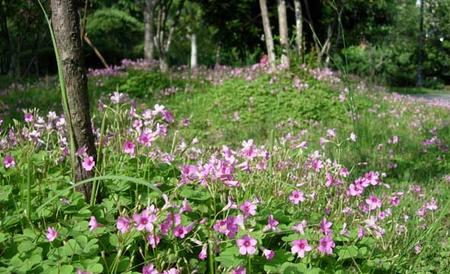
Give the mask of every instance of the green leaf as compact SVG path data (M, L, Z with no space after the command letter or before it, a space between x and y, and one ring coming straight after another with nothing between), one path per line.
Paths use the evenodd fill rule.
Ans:
M5 186L0 186L0 202L7 202L9 199L9 195L11 194L12 190L12 186L8 185L3 185Z
M30 240L25 240L27 241L22 242L18 245L18 249L19 253L24 253L29 251L35 248L36 245Z
M350 258L354 258L358 256L358 248L357 248L354 246L348 246L350 247L345 247L341 248L338 252L339 259L342 260L348 259Z
M220 255L216 257L216 261L221 262L222 266L227 268L236 267L243 264L244 260L243 259L238 257L240 255L236 246L232 246L223 250L220 254Z
M195 188L190 186L186 186L181 190L180 195L184 198L186 198L194 200L203 201L210 199L210 195L208 191L204 188Z
M95 273L101 273L103 270L103 266L101 264L97 263L98 264L94 264L88 267L87 271Z

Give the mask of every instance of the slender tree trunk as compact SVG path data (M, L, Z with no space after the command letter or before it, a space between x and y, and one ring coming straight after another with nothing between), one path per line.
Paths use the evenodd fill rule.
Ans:
M295 15L296 25L296 39L297 49L299 56L300 60L303 60L303 13L301 4L300 0L294 0Z
M0 26L1 36L0 36L3 41L4 45L1 63L0 71L3 75L3 73L8 73L10 67L11 57L11 43L10 39L8 26L7 21L5 8L5 4L3 0L0 0Z
M190 65L191 69L193 69L197 68L197 43L196 34L194 33L190 35L191 45L191 52Z
M423 77L424 79L423 72L423 65L424 53L423 54L424 45L424 0L420 0L420 27L419 31L420 31L419 35L418 46L418 60L417 73L417 77L416 86L420 87L423 86Z
M82 51L79 18L75 0L51 0L52 19L52 23L55 34L56 42L62 65L62 69L67 91L69 111L72 123L72 129L74 134L75 149L85 147L88 154L96 159L95 139L93 134L89 109L89 105L87 85L87 80ZM81 159L77 159L76 164L76 177L77 181L92 177L94 174L83 169L81 163ZM78 189L84 193L86 199L90 198L92 187L89 183Z
M288 54L289 50L288 29L286 11L286 1L284 0L278 0L278 20L279 24L280 42L282 49L282 54L281 59L282 63L288 66L289 66L289 59Z
M275 63L276 59L275 56L273 39L270 24L268 13L266 0L259 0L259 2L261 13L263 24L264 33L267 51L268 56L270 65L275 68Z
M219 68L220 64L221 54L220 55L221 51L221 47L220 44L216 47L215 58L215 63L214 68Z
M154 53L154 34L153 25L154 21L153 16L154 12L155 0L146 0L144 11L144 58L149 60L153 59Z

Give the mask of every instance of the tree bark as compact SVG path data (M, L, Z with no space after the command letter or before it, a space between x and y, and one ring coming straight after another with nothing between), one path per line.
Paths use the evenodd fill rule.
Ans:
M416 86L418 87L422 87L423 85L424 80L423 71L424 48L425 35L424 34L424 0L420 0L420 19L419 17L420 23L419 28L420 34L419 32L418 47L418 58L417 75Z
M190 35L191 45L191 52L190 65L191 69L193 69L197 68L197 42L196 35L197 34L193 33Z
M144 58L149 60L153 59L154 53L154 32L153 28L154 20L153 16L154 12L155 0L146 0L145 6L144 9Z
M8 26L7 21L5 8L5 4L3 0L0 0L0 26L1 36L4 44L2 60L0 69L2 74L4 73L4 74L8 73L10 67L11 57L11 44Z
M52 24L55 35L58 52L61 60L63 75L66 87L68 101L69 113L73 127L68 129L73 131L75 150L85 146L88 155L96 158L95 138L93 134L89 109L89 105L87 85L87 78L85 69L81 42L79 18L75 0L51 0L52 20ZM90 178L94 175L93 171L88 172L82 168L81 159L76 159L76 181ZM90 198L92 188L92 184L86 184L77 189L83 193L86 199Z
M297 49L299 56L300 60L303 60L303 13L301 4L300 0L294 0L295 15L296 25L296 39Z
M268 13L266 0L259 0L259 2L261 13L263 24L264 33L267 51L269 62L273 69L275 67L275 63L276 59L275 56L273 39L270 24Z
M281 59L282 63L288 66L289 66L289 59L288 54L289 50L288 29L286 11L286 1L284 0L278 0L278 18L279 24L280 42L282 49L282 54Z

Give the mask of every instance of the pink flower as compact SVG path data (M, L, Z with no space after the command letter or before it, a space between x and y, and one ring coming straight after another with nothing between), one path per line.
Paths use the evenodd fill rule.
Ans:
M381 199L380 199L376 196L372 194L370 197L365 200L367 205L368 205L369 210L373 210L379 208L381 208L382 203Z
M26 113L25 112L24 117L25 122L32 122L33 120L33 115L30 113Z
M145 265L142 270L142 274L159 274L159 273L156 269L153 264L148 264L150 265Z
M172 123L174 122L174 118L172 113L169 111L164 109L164 110L161 111L162 116L164 120L168 123Z
M124 153L131 155L134 155L135 151L135 147L134 143L130 141L126 141L123 146L123 149Z
M270 260L268 261L272 260L275 255L275 252L273 250L265 249L264 247L263 252L263 254L267 260Z
M160 241L160 237L157 237L159 236L153 234L149 234L147 237L147 239L149 243L150 246L154 249L158 245Z
M244 266L240 266L236 268L230 273L233 274L246 274L246 268Z
M163 273L161 274L180 274L180 271L179 270L175 268L171 268L171 269L163 271Z
M332 232L331 228L332 224L331 222L328 222L326 218L323 218L323 219L320 224L320 231L326 235L331 234Z
M88 226L89 224L89 230L92 231L93 231L99 227L100 227L100 225L97 221L95 216L91 216L90 219Z
M240 206L240 209L243 213L245 217L252 216L256 215L256 210L257 206L251 202L247 200Z
M95 164L95 162L92 156L88 156L83 159L82 166L86 171L90 171L94 168Z
M237 240L237 244L241 255L247 255L245 254L251 255L255 254L257 251L256 246L257 242L256 239L252 238L248 235L244 235L243 237Z
M139 137L139 143L148 147L150 147L152 142L154 138L150 133L142 132L140 136Z
M364 189L362 186L355 184L350 184L349 188L347 192L347 195L352 196L359 196L363 193Z
M46 236L49 242L50 242L54 241L57 237L58 236L58 232L52 227L48 227Z
M278 221L274 219L273 215L269 215L268 218L268 224L265 226L263 230L265 231L269 231L270 230L274 231L278 230L278 226L279 222Z
M294 240L292 243L291 251L293 255L297 254L300 258L304 258L305 256L305 252L308 252L312 250L312 248L308 243L308 241L304 239L299 239L301 240Z
M428 209L426 210L435 211L438 209L437 203L434 197L433 199L432 197L431 201L426 203L425 206Z
M83 269L78 268L77 267L76 274L91 274L93 273L86 271L81 270Z
M204 244L202 247L202 248L199 254L198 255L199 260L204 261L207 257L207 244Z
M123 234L127 232L130 229L131 221L129 218L125 217L119 216L117 220L116 225L117 229Z
M362 239L364 236L365 232L363 227L361 226L359 226L357 235L358 239Z
M326 236L322 238L319 241L318 251L323 254L327 254L330 255L333 253L333 249L335 246L335 244L331 236Z
M193 224L192 224L188 226L184 226L180 224L174 228L174 235L175 237L183 239L188 233L192 230Z
M292 229L298 233L302 234L303 235L305 233L304 230L307 226L307 222L306 220L302 220L301 222L293 226Z
M16 163L15 164L15 159L10 155L6 155L4 158L3 163L5 168L10 168L15 167Z
M187 199L185 198L182 203L182 206L180 210L180 214L182 214L184 212L192 212L192 209Z
M153 227L154 229L153 222L156 221L156 217L157 218L155 214L149 212L149 210L144 210L139 214L135 214L133 215L133 219L136 225L136 230L141 231L145 229L149 232L153 232Z
M400 202L400 200L399 196L395 195L393 195L390 199L390 204L393 206L398 206Z
M422 248L420 244L417 244L414 249L416 254L419 254L421 252Z
M294 190L289 197L289 199L292 203L296 205L305 200L304 193L298 190Z

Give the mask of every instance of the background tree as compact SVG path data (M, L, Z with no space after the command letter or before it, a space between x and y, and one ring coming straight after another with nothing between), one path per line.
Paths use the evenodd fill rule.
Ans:
M154 8L157 1L158 0L145 0L144 11L144 58L147 59L153 59L154 53L153 54L154 48Z
M269 17L267 8L267 4L266 0L259 0L259 2L261 13L262 21L263 25L264 35L269 62L272 67L275 67L275 61L276 61L274 48L274 44L272 34Z
M286 9L286 1L284 0L278 0L278 7L277 5L278 15L279 31L281 48L282 48L281 62L286 65L289 66L289 38L288 27Z

